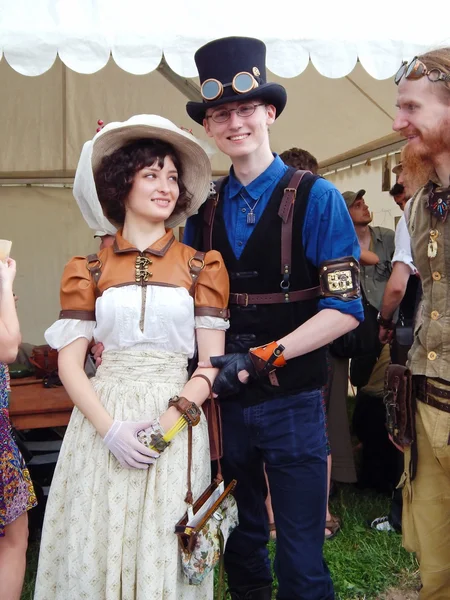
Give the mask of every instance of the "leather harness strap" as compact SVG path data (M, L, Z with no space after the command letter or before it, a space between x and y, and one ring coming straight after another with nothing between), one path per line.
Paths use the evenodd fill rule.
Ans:
M278 303L303 301L313 299L321 295L321 291L319 286L311 288L290 292L288 300L286 298L286 293L260 294L234 293L230 293L229 300L230 304L236 304L244 307L253 304L276 304Z
M213 224L216 210L219 200L221 191L224 183L227 178L221 177L215 183L215 195L208 198L206 204L204 212L203 233L203 245L205 251L212 251L212 240Z

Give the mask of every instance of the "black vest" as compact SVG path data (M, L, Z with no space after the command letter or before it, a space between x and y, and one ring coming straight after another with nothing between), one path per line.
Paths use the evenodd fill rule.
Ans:
M281 219L278 213L283 194L295 170L290 167L276 187L241 255L240 260L236 258L229 242L224 220L222 194L218 204L213 225L212 247L221 253L230 276L230 291L235 293L266 294L283 292L280 285L282 279L281 268ZM318 298L299 302L265 305L261 304L246 306L230 305L230 326L226 336L226 353L238 352L282 338L317 313ZM249 383L239 395L239 402L244 405L256 404L266 399L300 391L320 388L326 381L326 367L325 348L289 360L286 366L276 371L280 387L272 386L267 378ZM304 252L302 231L310 190L317 177L306 173L299 186L294 207L292 250L292 266L290 280L290 292L318 286L318 269L307 260Z

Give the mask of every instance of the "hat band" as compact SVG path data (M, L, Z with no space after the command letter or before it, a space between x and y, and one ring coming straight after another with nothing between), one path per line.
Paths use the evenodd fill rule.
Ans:
M226 83L224 84L217 79L211 78L204 81L201 86L201 95L205 101L213 101L221 98L224 92L224 88L231 86L234 92L238 94L244 94L249 92L259 86L259 83L251 73L242 71L236 74L233 78L232 82Z

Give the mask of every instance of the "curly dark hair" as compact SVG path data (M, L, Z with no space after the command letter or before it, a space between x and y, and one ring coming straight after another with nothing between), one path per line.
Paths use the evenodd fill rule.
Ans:
M187 210L190 204L192 196L184 186L181 161L172 145L157 139L139 139L119 148L110 155L104 156L94 176L98 197L105 216L115 225L119 227L123 226L125 218L127 199L132 187L136 173L146 167L151 166L156 162L161 169L167 156L171 158L178 172L179 196L173 214Z
M281 153L280 157L286 165L302 170L309 170L314 174L318 174L318 169L319 167L317 159L309 152L306 150L294 147Z

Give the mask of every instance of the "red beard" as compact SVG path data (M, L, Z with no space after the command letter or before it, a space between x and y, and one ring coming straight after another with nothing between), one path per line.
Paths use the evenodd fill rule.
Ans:
M435 170L429 154L424 152L424 147L422 144L418 149L408 144L403 148L402 157L402 167L403 179L409 191L413 193L419 188L426 184L435 172Z

